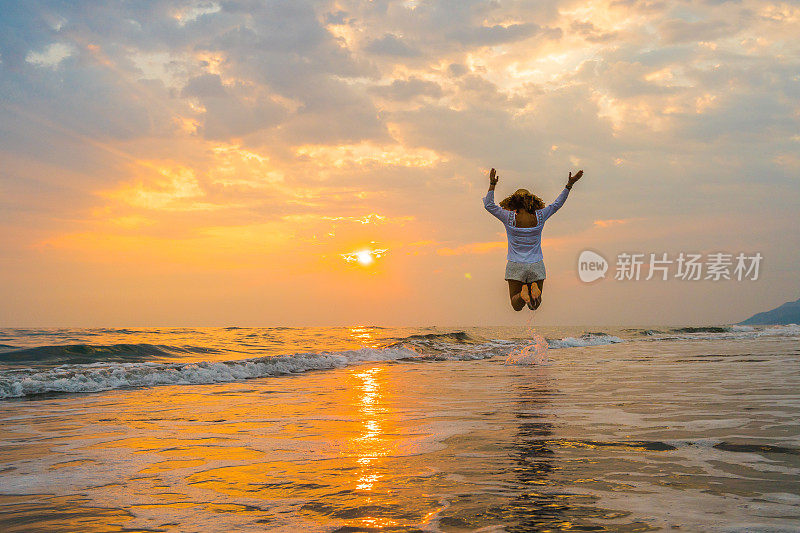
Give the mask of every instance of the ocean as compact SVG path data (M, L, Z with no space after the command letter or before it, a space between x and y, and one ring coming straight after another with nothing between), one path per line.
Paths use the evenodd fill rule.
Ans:
M672 531L767 532L800 530L800 325L712 327L600 327L258 328L0 329L0 531L288 531L352 532L359 531Z

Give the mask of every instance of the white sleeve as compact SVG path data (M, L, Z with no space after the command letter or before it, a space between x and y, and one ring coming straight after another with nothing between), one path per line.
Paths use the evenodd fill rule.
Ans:
M502 208L495 203L494 196L494 191L491 189L483 199L485 209L494 216L506 225L512 225L512 221L514 220L515 213Z
M565 202L569 193L569 189L565 188L556 199L554 202L539 211L541 219L539 223L542 223L546 220L553 214L560 209Z

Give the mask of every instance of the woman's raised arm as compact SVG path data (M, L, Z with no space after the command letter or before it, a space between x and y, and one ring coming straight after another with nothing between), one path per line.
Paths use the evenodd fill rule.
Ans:
M509 225L514 213L502 208L495 203L494 196L494 189L499 180L499 176L496 175L496 170L492 167L489 178L489 188L487 193L483 200L484 206L486 210L506 225Z
M572 187L583 175L583 170L579 170L574 177L570 171L567 185L559 195L554 202L539 211L541 217L539 222L542 223L560 209L565 202Z

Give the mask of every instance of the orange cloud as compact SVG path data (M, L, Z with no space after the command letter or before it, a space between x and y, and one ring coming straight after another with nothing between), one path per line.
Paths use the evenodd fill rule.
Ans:
M615 219L595 220L593 225L604 228L623 224L627 224L627 223L639 219L631 218L626 219Z
M192 170L181 166L170 167L164 166L160 167L144 162L144 166L155 167L159 177L147 180L142 179L132 183L124 183L115 190L99 192L100 195L116 200L134 207L149 209L174 210L203 210L212 209L216 206L196 200L206 196Z
M389 145L380 145L368 142L357 144L332 146L324 145L305 145L297 148L296 153L299 157L308 158L320 165L341 168L372 166L425 167L430 167L447 160L433 150L419 148L415 149L407 148L399 144Z
M226 187L234 187L254 189L262 189L271 187L284 180L284 174L271 163L268 157L250 150L246 150L235 144L220 144L211 148L214 158L213 165L209 168L208 175L212 183Z

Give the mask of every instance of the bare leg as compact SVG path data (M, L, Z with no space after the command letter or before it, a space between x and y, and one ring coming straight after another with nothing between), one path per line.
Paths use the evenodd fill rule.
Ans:
M524 288L527 293L527 286L521 282L516 280L507 280L509 285L509 294L512 307L515 311L519 311L525 307L526 303L523 299L521 294Z
M531 292L533 297L534 292L538 292L538 296L532 299L532 305L534 310L539 308L540 304L541 306L542 298L543 286L544 280L539 280L533 284L531 286Z

